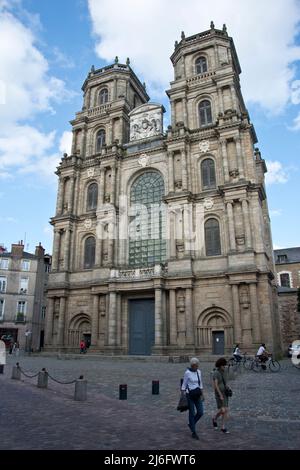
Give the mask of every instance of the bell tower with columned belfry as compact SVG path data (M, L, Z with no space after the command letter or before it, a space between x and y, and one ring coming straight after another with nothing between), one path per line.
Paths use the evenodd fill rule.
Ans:
M265 185L266 164L257 146L257 138L242 96L239 77L241 69L233 40L227 33L227 28L217 29L212 21L209 30L187 37L182 31L180 42L176 41L171 59L174 69L174 78L167 92L170 101L171 121L165 132L163 125L164 106L150 102L145 87L135 75L127 58L126 64L120 64L117 56L114 63L100 69L92 68L83 85L83 107L71 123L73 127L72 155L65 154L57 170L59 181L56 214L51 220L54 230L52 270L49 281L46 323L46 348L50 350L76 351L82 338L90 345L90 351L99 354L184 356L197 354L218 356L231 353L234 344L239 343L242 351L255 352L262 341L275 353L281 347L270 223Z

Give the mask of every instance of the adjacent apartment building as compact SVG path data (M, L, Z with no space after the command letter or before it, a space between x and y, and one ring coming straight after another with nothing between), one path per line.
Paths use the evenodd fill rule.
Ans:
M44 248L39 244L36 248L34 254L24 251L24 245L22 241L16 244L12 244L10 253L2 248L0 251L0 338L3 338L8 345L10 341L18 341L21 349L29 351L36 351L42 349L44 342L44 322L46 307L46 300L45 295L48 277L51 265L51 256L45 254Z

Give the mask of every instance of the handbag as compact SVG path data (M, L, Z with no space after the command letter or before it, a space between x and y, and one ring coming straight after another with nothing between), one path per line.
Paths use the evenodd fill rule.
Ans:
M224 380L223 374L221 372L222 379L224 386L225 390L224 392L227 398L228 397L232 397L233 393L231 389L229 389L231 388L227 386Z
M198 370L197 373L199 387L196 388L191 390L187 387L189 391L189 395L190 397L193 401L198 400L199 400L202 395L202 391L200 387L200 380Z
M181 394L177 408L178 411L183 412L188 410L189 409L188 400L185 394Z

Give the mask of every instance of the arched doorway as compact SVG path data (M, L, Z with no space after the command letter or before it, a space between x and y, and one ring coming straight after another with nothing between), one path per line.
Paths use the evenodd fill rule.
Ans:
M214 307L205 310L199 315L197 325L197 344L198 348L205 352L207 352L218 355L223 355L228 349L232 349L233 341L233 326L231 317L228 312L218 307Z
M79 347L81 339L85 340L87 345L90 346L91 336L91 321L89 315L84 313L80 313L71 319L68 332L68 345L74 347Z

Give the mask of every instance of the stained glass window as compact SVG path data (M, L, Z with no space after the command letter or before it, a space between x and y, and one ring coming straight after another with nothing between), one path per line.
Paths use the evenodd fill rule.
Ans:
M166 257L166 213L165 205L162 201L164 194L164 182L160 173L153 171L147 171L137 178L131 187L130 198L129 229L129 265L133 267L139 267L150 266L165 261Z

